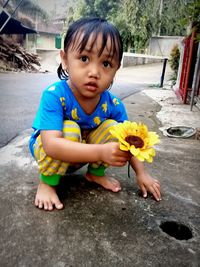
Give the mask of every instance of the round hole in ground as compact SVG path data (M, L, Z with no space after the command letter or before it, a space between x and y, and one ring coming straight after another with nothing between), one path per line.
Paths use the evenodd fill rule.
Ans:
M160 225L160 229L161 227L162 231L175 238L179 240L187 240L192 238L193 237L192 232L189 227L183 224L173 221L165 221L167 222L162 222Z
M166 135L170 137L179 138L189 138L195 135L196 133L196 129L191 127L183 126L177 126L175 127L171 127L167 129L166 130Z

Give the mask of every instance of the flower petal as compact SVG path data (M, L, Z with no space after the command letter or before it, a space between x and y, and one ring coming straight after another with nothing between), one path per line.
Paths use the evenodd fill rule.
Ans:
M138 158L141 162L142 161L146 160L148 162L152 162L155 155L155 149L152 147L156 144L160 142L159 137L156 132L154 132L148 131L148 127L145 124L141 123L132 122L128 121L124 121L123 123L119 123L111 128L110 133L119 140L120 144L120 149L124 151L129 151L130 149L131 154ZM133 140L134 138L137 139L137 138L143 141L143 146L137 146L137 148L132 144L129 143L129 140Z
M131 154L137 157L138 154L140 153L140 149L138 148L133 147L135 146L131 146L130 149Z
M120 149L123 151L129 151L130 147L130 145L128 146L123 145L125 144L120 143Z

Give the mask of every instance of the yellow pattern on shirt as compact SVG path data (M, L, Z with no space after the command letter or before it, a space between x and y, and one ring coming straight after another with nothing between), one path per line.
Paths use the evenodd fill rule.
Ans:
M77 112L77 108L75 108L71 111L71 115L74 120L80 120L80 118L78 116Z
M93 120L95 124L99 125L101 122L100 116L99 118L98 116L93 119Z

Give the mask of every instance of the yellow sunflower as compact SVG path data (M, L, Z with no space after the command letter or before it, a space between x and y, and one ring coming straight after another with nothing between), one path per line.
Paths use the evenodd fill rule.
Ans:
M155 155L155 149L152 147L156 144L160 142L159 137L155 132L148 131L148 129L146 125L145 124L127 121L126 121L122 123L119 123L111 128L110 133L119 140L120 144L120 149L124 151L130 151L132 155L134 155L138 160L142 161L146 160L148 162L152 162Z

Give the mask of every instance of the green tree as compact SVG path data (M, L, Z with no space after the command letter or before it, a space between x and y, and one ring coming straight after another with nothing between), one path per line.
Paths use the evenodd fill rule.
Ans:
M169 0L163 0L163 5L161 21L161 35L170 35L172 36L177 35L181 35L181 36L185 35L186 31L186 26L183 26L182 21L185 18L186 14L186 1L184 0L177 0L173 1Z
M152 34L156 32L156 27L158 27L158 22L159 0L151 0L147 1L143 0L120 0L116 1L112 0L79 0L76 10L73 17L75 21L75 19L86 16L97 16L102 17L107 19L117 26L122 36L124 44L125 50L129 51L132 47L137 51L141 50L147 46L148 41Z
M119 8L115 17L112 17L113 23L116 25L120 32L123 40L124 45L124 49L130 51L130 48L134 46L134 42L136 35L136 16L138 9L138 0L123 0L125 1L121 1Z
M184 35L186 28L186 26L182 24L181 19L187 18L187 13L186 11L188 7L185 0L145 0L120 0L116 1L112 0L77 0L78 2L75 10L74 8L73 20L85 16L96 16L103 17L107 19L117 26L122 36L124 44L125 50L129 52L132 47L136 52L140 52L145 49L151 36L159 34L164 35ZM199 0L189 2L200 2ZM196 9L197 4L195 6ZM194 7L193 12L194 14Z
M125 46L125 50L129 51L131 47L136 51L139 52L147 46L149 38L155 33L158 26L158 22L159 0L151 0L147 1L143 0L121 0L121 6L116 17L115 16L114 21L121 33Z
M189 25L191 30L191 31L195 30L197 34L196 33L196 38L197 42L200 42L200 1L198 0L194 0L189 2L186 7L187 12L186 13L185 20L183 21L184 25Z
M171 68L173 72L171 79L173 82L174 83L176 82L178 71L180 56L180 51L177 44L172 48L170 55L169 63Z
M98 17L107 18L112 17L119 5L120 1L108 0L107 1L103 0L80 0L78 3L77 7L75 9L75 18L82 17Z

